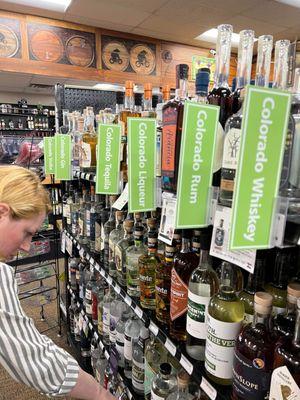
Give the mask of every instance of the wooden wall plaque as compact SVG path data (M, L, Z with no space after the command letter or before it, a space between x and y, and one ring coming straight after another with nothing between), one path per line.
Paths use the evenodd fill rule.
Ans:
M0 58L21 58L21 42L20 27L20 23L18 19L4 18L0 17Z

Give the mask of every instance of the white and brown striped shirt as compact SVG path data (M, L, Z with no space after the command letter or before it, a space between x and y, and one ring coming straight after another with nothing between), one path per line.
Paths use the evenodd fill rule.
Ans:
M65 351L54 344L52 340L45 336L40 334L36 328L32 319L26 316L20 304L18 297L17 285L14 276L13 269L6 264L0 263L0 364L6 369L13 379L36 389L41 393L53 396L63 396L68 394L76 384L79 372L79 367L77 361Z

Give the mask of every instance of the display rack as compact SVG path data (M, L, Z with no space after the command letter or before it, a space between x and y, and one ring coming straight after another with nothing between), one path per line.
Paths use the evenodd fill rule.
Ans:
M86 247L82 246L70 233L64 230L67 240L71 240L73 244L79 252L80 256L85 258L90 263L91 271L97 270L106 281L122 299L133 311L151 332L164 346L167 350L194 379L211 399L215 400L226 400L230 399L230 389L219 386L219 385L210 383L206 375L203 363L190 360L183 350L170 339L156 324L149 316L120 286L92 256L89 252Z

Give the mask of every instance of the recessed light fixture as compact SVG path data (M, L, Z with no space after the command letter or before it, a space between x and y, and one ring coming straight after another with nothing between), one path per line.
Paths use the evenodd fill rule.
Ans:
M300 8L300 0L275 0L278 2L288 5L295 7Z
M217 42L218 30L217 28L213 28L209 30L196 37L195 38L195 39L208 42L211 43L215 43ZM233 47L237 47L239 43L240 39L240 37L238 33L232 33L232 40L231 42ZM258 40L255 37L254 41Z
M53 11L61 12L65 12L71 4L72 0L38 0L40 1L32 0L10 0L7 2L21 5L34 7L38 8L47 9Z

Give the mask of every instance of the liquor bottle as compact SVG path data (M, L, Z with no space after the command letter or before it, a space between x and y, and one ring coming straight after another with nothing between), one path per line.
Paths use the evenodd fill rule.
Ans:
M102 315L103 319L103 342L106 346L110 344L110 309L112 301L115 299L115 293L113 289L109 288L106 291L103 301L103 311Z
M86 228L85 209L85 204L86 200L87 192L83 187L82 189L82 195L79 200L79 209L78 228L78 240L80 244L86 244Z
M72 297L71 299L71 303L68 310L69 314L69 330L72 337L74 337L75 331L75 327L74 316L77 305L76 306L76 302Z
M298 297L297 304L297 308L296 321L294 335L292 339L288 339L280 345L276 347L274 355L274 363L273 367L274 369L282 366L286 366L299 388L300 386L300 300Z
M200 68L197 73L196 75L195 84L195 92L196 96L195 97L195 101L198 103L207 103L208 89L210 77L210 69L208 68Z
M111 196L109 197L110 205L110 212L108 220L105 222L103 227L104 231L104 267L108 272L109 268L109 236L112 230L115 229L116 225L115 215L115 211L112 207L113 204L116 199L116 196Z
M81 357L82 357L87 360L91 355L91 346L90 348L91 342L90 331L88 325L88 324L84 319L84 318L81 313L80 316L81 320L80 324L81 328L82 326L81 332L80 347L81 353Z
M189 392L189 385L190 377L185 370L180 370L177 376L177 391L174 391L167 396L166 399L169 400L186 400L190 399Z
M141 117L151 118L155 118L156 117L156 113L152 111L152 84L150 83L146 83L148 84L144 84L144 88L143 105L143 110L141 114Z
M267 284L264 289L273 296L273 315L284 313L286 308L286 304L287 292L286 292L288 280L290 260L291 255L290 254L289 248L277 248L276 251L275 262L275 266L273 278L272 282Z
M134 315L126 322L125 326L124 339L124 352L125 364L124 373L127 378L131 379L132 375L132 357L133 345L133 341L138 339L140 331L143 325L142 321L138 319L139 318L135 315Z
M207 321L207 335L205 353L205 366L208 376L215 382L222 385L231 385L232 381L232 369L235 341L240 331L244 315L244 308L243 304L238 298L234 290L233 274L234 274L231 263L222 263L222 269L220 287L219 292L211 298L208 308Z
M117 273L117 280L120 286L126 289L126 251L130 246L134 245L133 231L133 227L134 221L125 219L124 224L124 238L118 241L115 247L115 261Z
M85 290L86 280L85 276L89 266L85 260L81 258L78 266L79 278L79 300L82 304L84 302L85 294Z
M145 309L154 310L156 305L155 288L155 280L156 272L157 268L161 261L157 254L157 232L152 230L153 231L148 232L148 248L147 253L140 256L138 260L139 273L140 291L140 301L141 307Z
M233 385L232 400L241 400L247 398L266 399L268 396L273 366L274 344L269 327L270 318L272 310L272 296L265 292L257 292L254 297L254 306L255 312L253 322L244 327L236 340L234 352L233 371Z
M130 319L132 315L131 311L129 307L123 312L116 325L116 348L119 356L119 360L118 364L120 368L124 368L125 366L124 351L124 340L125 328L126 322Z
M80 167L81 167L83 171L87 172L88 171L93 171L96 167L96 155L97 135L95 131L95 118L93 110L93 107L86 107L85 124L85 131L82 136L81 149L82 154Z
M116 344L116 340L117 334L116 328L117 324L123 313L128 313L128 306L122 300L118 295L112 302L110 306L110 336L109 334L110 340L110 344L112 345Z
M179 160L183 116L184 102L187 98L187 81L189 68L187 64L180 64L176 66L176 77L177 79L176 88L177 86L175 99L170 101L163 106L162 146L162 164L161 168L162 182L162 189L166 191L176 192L177 186L177 180Z
M134 230L134 245L128 247L126 251L126 273L127 289L127 293L132 297L139 299L140 297L139 268L138 260L140 256L146 253L146 247L143 243L143 233L144 227L137 225L135 225Z
M108 259L109 267L109 274L114 278L118 277L117 276L117 272L115 260L115 248L117 243L122 239L124 235L124 231L123 226L124 215L122 211L116 211L115 215L116 219L116 228L111 231L109 235L109 261Z
M264 291L263 286L264 288L264 273L266 265L266 261L265 252L258 250L256 254L255 268L253 274L249 273L247 285L238 295L239 299L243 302L245 310L244 321L245 324L253 322L254 312L254 296L256 292L260 291Z
M78 172L80 168L81 145L83 133L84 120L83 119L78 112L74 112L73 114L72 112L72 129L70 133L72 142L72 163L73 173Z
M146 343L149 338L149 329L143 326L140 328L139 339L133 342L132 359L132 383L133 389L137 394L144 395L145 370L145 357L144 355Z
M103 263L103 258L104 242L102 242L101 234L102 218L101 219L102 213L106 214L104 215L104 219L103 226L106 221L108 217L107 210L104 209L104 207L103 196L96 194L94 208L94 212L95 213L91 212L91 230L93 225L94 227L94 239L95 242L94 247L94 254L97 259L102 263Z
M149 400L151 397L151 389L153 380L159 371L159 365L162 363L167 361L167 351L163 344L151 333L150 335L150 339L147 343L145 349L145 376L144 391L145 399Z
M239 153L241 132L242 110L241 108L243 103L244 95L240 92L250 83L254 37L254 31L250 30L244 30L240 32L240 37L238 57L237 78L237 88L233 95L233 109L239 114L235 114L228 119L225 126L225 133L221 174L220 198L219 200L222 205L230 207L232 203L234 187L234 183Z
M99 285L99 287L97 295L97 314L98 320L97 327L98 333L102 338L103 334L103 307L105 292L106 288L104 282L103 285Z
M193 270L199 265L199 259L197 255L190 250L190 232L184 229L182 236L182 248L180 252L175 255L173 268L171 274L170 318L170 334L172 338L181 341L186 341L186 316L188 301L188 283Z
M152 107L151 114L153 118L156 118L156 110L159 98L159 96L157 95L152 95Z
M176 251L176 247L174 246L165 245L165 249L164 258L161 262L157 267L156 271L155 284L156 314L156 318L163 327L168 327L170 322L170 303L171 281L171 274L174 263L174 259Z
M176 253L180 252L182 247L182 231L175 229L173 237L173 241L176 248Z
M155 377L152 384L151 395L151 400L162 400L166 399L168 395L176 391L177 387L177 381L176 377L172 373L172 366L168 363L161 363L159 369L159 373Z
M104 387L105 373L108 364L108 360L106 359L103 351L100 351L100 356L97 361L96 364L95 378L101 387Z
M296 315L297 303L298 298L300 298L300 284L296 283L289 283L287 287L287 300L286 311L282 314L278 314L273 318L272 322L272 326L275 333L280 337L287 337L291 338L294 332Z
M81 335L79 321L81 313L81 311L80 307L76 305L76 307L74 313L74 336L75 342L79 343L81 339Z
M157 130L156 149L157 164L156 165L156 174L157 176L161 176L161 155L162 157L161 150L161 138L162 134L163 118L162 110L164 105L169 102L170 98L170 89L169 85L165 85L162 90L162 102L158 103L156 109Z
M96 284L95 275L91 273L90 280L87 282L85 292L85 301L84 299L85 312L88 318L91 319L92 319L92 293L94 289Z
M94 195L94 188L91 184L91 194L88 190L86 193L85 200L85 244L89 247L90 247L90 243L91 225L90 212L91 208L91 204L92 190Z
M141 117L142 111L143 109L142 104L143 100L143 96L142 93L134 93L134 117Z
M119 91L117 92L116 93L116 114L117 120L116 122L117 124L121 113L124 109L124 92Z
M214 78L214 84L213 88L209 94L207 99L209 104L217 105L220 106L219 122L219 126L216 140L215 155L215 159L213 169L214 174L213 177L213 186L220 186L220 173L222 162L224 131L225 123L232 113L232 99L231 92L228 85L228 80L230 64L231 43L232 29L232 25L218 25L218 34L216 48L216 66Z
M71 232L75 239L76 238L78 241L78 237L79 231L78 233L79 215L79 206L80 208L79 199L79 195L78 191L74 191L76 192L73 192L72 202L70 211L71 213Z
M207 315L207 308L211 297L217 293L219 289L219 281L216 272L212 269L209 255L209 251L211 238L211 229L204 229L200 236L200 242L201 248L198 267L193 271L189 281L188 290L188 299L187 322L186 328L187 332L186 352L194 359L204 361L205 349L205 342L207 334L207 327L206 323Z

